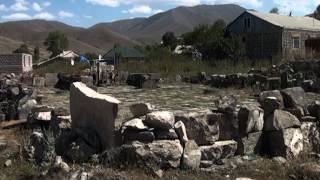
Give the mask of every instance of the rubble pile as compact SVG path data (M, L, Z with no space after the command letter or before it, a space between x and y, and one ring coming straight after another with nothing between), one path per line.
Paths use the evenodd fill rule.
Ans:
M256 99L248 99L240 101L233 96L221 97L215 100L215 106L209 109L199 110L180 111L160 110L156 107L148 103L137 103L130 106L132 118L122 123L120 129L115 129L115 122L118 112L118 106L121 102L115 98L98 93L80 81L70 84L70 110L42 105L36 101L37 94L30 89L14 84L1 83L0 102L16 102L10 105L15 107L14 115L26 117L28 126L34 130L23 147L24 157L42 167L59 168L66 172L75 172L74 168L69 167L68 163L83 163L94 162L109 167L113 167L130 164L151 170L155 175L161 177L164 171L171 168L177 168L208 171L213 171L232 164L240 158L244 159L266 157L291 160L304 151L320 152L320 130L318 124L320 116L320 102L316 101L310 103L305 100L305 90L300 87L287 88L280 90L262 91ZM3 108L0 114L4 114L6 119L12 115L10 109ZM5 142L0 142L0 149L6 147ZM120 143L117 137L119 135ZM46 173L50 174L50 170Z
M304 92L302 88L290 88L282 90L266 91L261 93L258 101L248 101L238 102L234 97L224 97L217 100L215 109L192 112L174 111L175 112L157 110L149 104L135 104L130 107L134 118L123 123L121 128L122 142L121 151L124 156L126 160L132 163L136 163L141 166L152 168L155 172L169 168L181 168L192 169L211 170L226 164L234 158L243 156L252 157L265 156L270 157L292 159L296 157L303 151L309 149L319 152L319 129L317 125L318 118L319 102L315 102L311 104L307 105L304 99ZM300 116L296 116L293 112L301 112ZM296 98L298 93L300 98ZM311 109L310 113L307 109Z
M158 88L159 86L160 78L160 74L152 73L146 74L136 73L132 73L134 74L129 74L126 81L128 85L134 86L134 87L138 88L142 88L151 89Z
M241 88L252 87L256 87L263 91L270 90L275 90L288 88L295 87L302 87L305 91L310 92L320 92L320 75L318 69L320 66L320 61L295 61L279 65L278 67L274 66L268 70L257 70L253 69L245 73L230 74L218 75L220 74L208 75L203 72L195 76L187 77L182 78L185 82L199 84L201 83L207 85L218 88L236 87Z
M37 104L36 99L36 92L31 88L23 86L20 82L20 77L13 74L2 74L0 77L0 121L7 120L11 120L26 119L31 108L35 106Z

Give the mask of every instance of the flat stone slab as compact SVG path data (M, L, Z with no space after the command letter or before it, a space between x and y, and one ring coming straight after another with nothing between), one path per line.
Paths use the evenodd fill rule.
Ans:
M76 82L71 85L70 92L70 109L72 121L72 129L79 129L83 130L87 129L94 130L99 136L102 149L108 149L113 147L114 139L115 120L117 116L118 110L118 105L120 101L113 97L101 94L98 93L84 84L80 82Z

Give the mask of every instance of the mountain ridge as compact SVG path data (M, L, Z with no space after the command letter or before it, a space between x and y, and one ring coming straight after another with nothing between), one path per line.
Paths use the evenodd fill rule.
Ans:
M0 23L0 37L6 41L0 44L1 53L8 53L16 48L15 46L19 44L25 43L32 47L39 46L43 54L49 54L45 50L44 41L50 32L57 30L64 32L68 38L70 43L70 48L76 52L81 53L92 52L102 54L106 52L116 44L131 46L146 44L159 43L163 34L168 31L173 31L178 35L190 31L200 24L212 24L218 19L224 19L228 23L246 10L238 5L229 4L224 5L201 5L190 7L181 6L149 17L126 19L113 22L99 23L87 28L73 26L57 21L35 20L13 21Z

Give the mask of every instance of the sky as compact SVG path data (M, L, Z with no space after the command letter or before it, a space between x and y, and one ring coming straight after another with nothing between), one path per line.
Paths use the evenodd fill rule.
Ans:
M20 20L43 19L60 21L74 26L89 27L97 23L104 22L111 22L123 19L127 19L137 17L148 17L158 13L163 12L178 6L193 6L201 4L223 4L234 3L248 9L254 9L260 12L269 12L273 7L277 7L280 11L280 14L287 15L291 10L294 16L301 16L312 13L320 3L320 0L0 0L0 22Z

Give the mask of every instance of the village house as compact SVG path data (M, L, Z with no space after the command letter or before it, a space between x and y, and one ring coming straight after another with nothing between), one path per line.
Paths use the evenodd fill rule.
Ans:
M107 62L107 64L111 64L114 65L115 69L117 69L118 70L120 66L126 62L139 63L140 63L144 62L145 58L145 55L137 49L129 47L117 47L110 50L104 55L103 56L104 62Z
M300 17L286 16L268 13L261 13L254 11L246 11L227 26L227 31L231 33L243 36L243 42L245 43L247 56L252 59L265 59L284 58L290 60L308 58L315 54L314 50L317 49L314 43L305 43L312 39L316 39L320 37L320 21L310 17Z
M0 73L24 73L32 71L33 69L32 55L28 54L2 54L4 55L0 55Z

